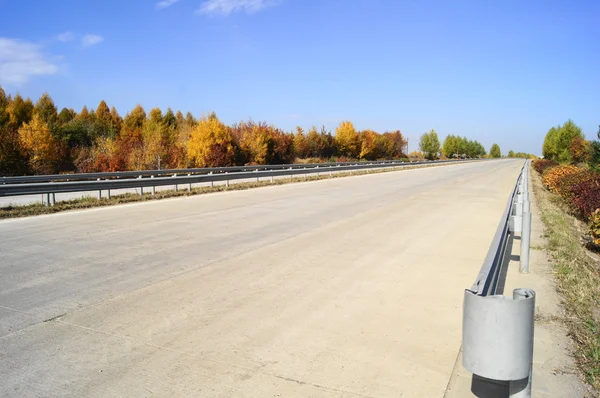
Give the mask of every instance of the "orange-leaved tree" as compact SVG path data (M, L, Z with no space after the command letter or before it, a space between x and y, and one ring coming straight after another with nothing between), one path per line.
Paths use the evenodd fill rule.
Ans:
M217 118L216 114L212 114L199 120L196 126L192 129L187 144L187 152L189 161L196 167L216 167L229 166L235 163L235 150L233 138L227 127Z

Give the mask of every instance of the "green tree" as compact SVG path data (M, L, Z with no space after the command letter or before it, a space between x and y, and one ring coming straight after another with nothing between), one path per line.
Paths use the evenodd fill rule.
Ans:
M501 150L498 144L494 143L491 148L490 151L490 156L493 158L499 158L502 156L501 151Z
M545 158L557 161L563 163L571 163L577 160L581 155L578 150L579 145L577 145L580 139L584 140L584 136L580 127L577 125L570 119L561 126L553 127L548 131L544 140L542 153ZM572 145L574 140L576 141L576 145Z
M515 158L516 156L514 151L512 150L511 149L508 153L508 157L511 158Z
M420 149L424 154L426 159L433 160L437 158L440 151L440 144L438 136L436 131L433 129L428 133L424 133L420 138L419 145Z
M448 135L444 140L442 147L442 153L448 158L458 157L460 155L459 150L459 143L460 137L452 135Z

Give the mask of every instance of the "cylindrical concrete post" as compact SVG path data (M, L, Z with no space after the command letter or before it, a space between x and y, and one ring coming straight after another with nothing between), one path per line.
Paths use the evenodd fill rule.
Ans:
M55 193L51 193L51 206L54 206L56 203Z
M111 193L110 189L108 190L107 191L107 199L110 200L111 198Z
M271 176L271 183L274 183L274 176Z
M230 184L229 180L226 180L226 187L229 188Z

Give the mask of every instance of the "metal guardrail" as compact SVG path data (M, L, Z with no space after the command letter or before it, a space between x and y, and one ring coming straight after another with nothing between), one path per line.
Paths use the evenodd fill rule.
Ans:
M102 198L102 191L106 191L110 199L111 190L140 188L140 194L144 194L144 188L151 188L153 195L157 186L175 186L176 191L179 185L189 185L190 189L192 184L225 181L229 187L229 181L254 178L258 179L271 177L272 181L275 177L327 173L395 167L401 167L430 164L464 162L461 160L449 160L432 162L408 162L394 161L359 163L340 163L330 164L250 166L237 167L144 171L116 173L86 173L83 181L55 181L55 177L81 179L84 174L17 177L5 177L0 184L0 197L40 194L46 195L45 203L51 205L55 204L55 193L98 191L98 197ZM169 177L164 177L163 174L173 174ZM232 170L244 170L237 172L229 172ZM129 178L119 178L125 175ZM97 180L87 180L95 177ZM204 174L192 174L195 172ZM41 180L45 182L36 182Z
M473 286L464 292L463 315L463 366L472 373L486 379L508 383L508 396L513 397L531 397L531 376L533 356L535 293L532 289L514 289L512 298L503 296L503 283L516 234L520 234L520 272L528 272L531 228L531 218L528 186L530 162L526 161L511 195L480 272Z
M138 178L139 176L146 177L155 177L172 175L205 174L210 174L252 171L295 169L342 166L373 164L396 164L400 163L415 164L430 163L428 162L408 162L388 160L389 161L353 162L336 162L322 163L300 164L257 165L247 166L236 166L209 168L166 169L156 170L125 171L117 172L103 172L81 173L42 175L4 177L0 177L0 184L31 183L90 180L105 179Z

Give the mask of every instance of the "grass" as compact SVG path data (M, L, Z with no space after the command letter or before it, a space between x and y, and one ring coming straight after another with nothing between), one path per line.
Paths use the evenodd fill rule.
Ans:
M322 180L326 179L388 172L429 167L439 167L451 164L436 164L430 165L406 166L372 170L363 170L348 172L338 172L331 175L327 174L321 176L308 174L306 178L302 175L297 175L292 179L276 179L272 182L268 180L256 182L231 183L229 187L219 185L193 188L192 190L181 188L189 185L180 185L180 190L165 190L157 191L155 195L148 193L142 195L131 193L112 195L110 199L106 198L100 199L92 197L87 197L63 201L57 201L54 206L46 206L40 203L20 206L8 206L0 208L0 219L14 218L57 213L67 211L110 206L127 203L134 203L169 198L189 196L226 191L242 190L275 185L282 185L297 182ZM144 190L149 191L150 187Z
M584 224L569 214L564 203L560 197L547 191L542 184L541 178L537 172L532 172L533 186L542 220L546 227L547 249L552 259L552 264L560 293L562 297L567 316L566 320L569 331L576 344L575 356L581 371L587 381L596 391L600 393L600 274L599 261L583 247L582 236L587 229Z

